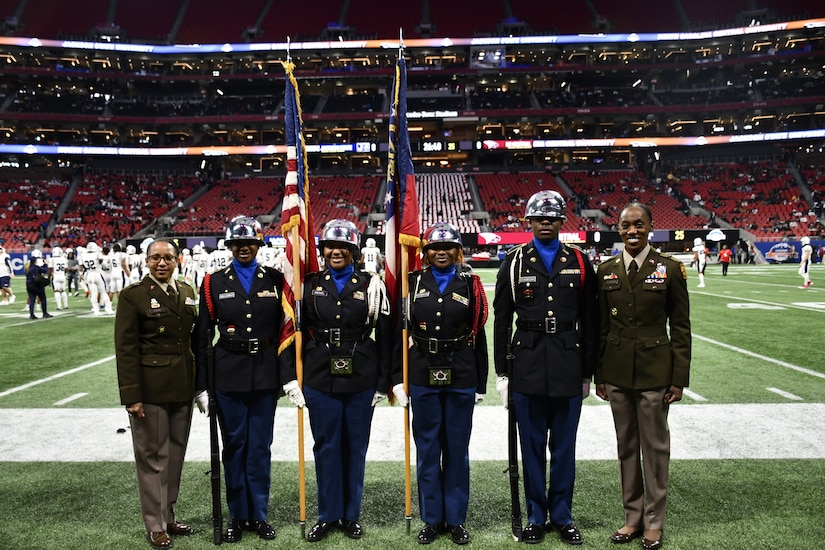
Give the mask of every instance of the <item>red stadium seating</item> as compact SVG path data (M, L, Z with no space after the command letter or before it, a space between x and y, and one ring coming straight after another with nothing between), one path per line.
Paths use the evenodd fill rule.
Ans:
M271 215L281 201L283 192L281 178L250 178L244 179L219 180L209 191L188 207L188 211L178 214L178 221L171 230L176 234L187 235L219 235L223 233L229 220L238 215L246 215L254 218L263 215Z
M223 0L199 0L189 3L184 16L175 41L182 44L199 43L236 43L243 42L243 34L248 28L253 27L265 2L261 0L253 1L234 2L229 5Z
M142 0L136 1L117 2L114 22L123 29L126 35L136 40L159 41L166 41L180 8L180 2L165 0Z
M75 3L62 0L28 0L20 18L23 25L22 34L32 37L55 38L59 36L82 37L89 35L90 30L106 23L109 0L84 0L82 9Z

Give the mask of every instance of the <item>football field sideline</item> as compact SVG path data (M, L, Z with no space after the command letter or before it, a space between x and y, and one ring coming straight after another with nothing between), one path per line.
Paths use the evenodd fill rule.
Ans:
M672 459L825 459L825 443L818 423L812 419L825 417L825 403L789 403L785 404L677 404L671 408ZM133 461L132 441L128 431L128 417L122 408L107 409L0 409L0 462L62 462ZM500 406L481 406L476 408L470 448L470 460L507 461L507 412ZM615 435L609 405L583 407L578 437L577 456L579 460L616 460ZM399 407L378 406L375 412L368 455L370 461L404 461L403 410ZM272 454L272 461L297 461L297 409L283 406L276 413L275 432ZM207 462L210 457L208 419L195 411L186 460ZM313 441L305 411L305 456L311 461Z

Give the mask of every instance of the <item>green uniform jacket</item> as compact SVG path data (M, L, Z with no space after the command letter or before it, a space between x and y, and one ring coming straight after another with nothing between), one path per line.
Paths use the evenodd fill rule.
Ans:
M600 315L600 343L599 362L595 377L595 383L607 383L624 388L637 389L652 389L671 386L688 387L691 356L691 332L689 314L689 299L684 265L677 260L651 249L631 286L626 272L621 254L601 264L597 269Z
M184 402L193 400L195 384L195 363L190 339L197 316L194 291L188 284L177 282L178 298L174 299L165 293L154 280L147 276L140 281L129 286L120 293L116 314L115 329L115 346L121 403L125 405L141 402L154 404Z

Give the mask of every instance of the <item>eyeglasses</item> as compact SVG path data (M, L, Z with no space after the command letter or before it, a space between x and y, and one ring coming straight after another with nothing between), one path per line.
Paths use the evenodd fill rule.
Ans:
M155 263L159 262L163 260L167 263L171 263L175 262L177 258L172 255L159 255L155 254L147 257L148 261Z

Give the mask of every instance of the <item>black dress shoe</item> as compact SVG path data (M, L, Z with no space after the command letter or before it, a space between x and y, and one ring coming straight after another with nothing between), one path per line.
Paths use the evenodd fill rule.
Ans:
M307 535L307 542L318 542L322 540L340 524L337 522L321 522L319 521L314 524Z
M577 545L583 544L583 539L579 531L572 522L564 526L553 523L550 523L552 530L558 532L559 539L566 544Z
M543 542L545 535L545 531L544 526L529 524L522 530L522 541L528 544L537 544Z
M419 544L429 544L435 541L438 535L437 527L433 525L427 524L419 531L417 538Z
M224 534L223 541L229 543L234 543L240 541L242 538L242 527L245 522L237 520L230 520L226 530Z
M274 539L276 536L276 531L268 522L264 521L255 521L253 520L249 522L250 526L257 532L257 534L261 539L268 540Z
M450 527L450 534L452 542L459 545L463 545L470 542L470 535L463 524L458 524Z
M644 550L660 550L663 546L663 542L661 537L656 540L651 540L643 537L642 546Z
M363 534L363 528L358 522L354 521L342 521L341 526L346 536L352 539L358 539L362 538Z
M168 524L166 530L169 535L178 536L188 536L193 534L193 529L189 526L179 522L175 521L172 523Z
M623 544L628 543L642 536L644 532L642 528L638 528L637 530L630 533L622 533L617 530L611 537L611 542L615 544Z

